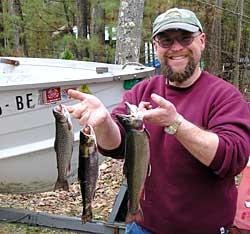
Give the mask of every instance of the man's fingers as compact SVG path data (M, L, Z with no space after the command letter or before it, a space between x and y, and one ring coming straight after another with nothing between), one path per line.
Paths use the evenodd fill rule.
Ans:
M70 106L67 106L67 109L71 115L75 118L80 118L80 117L82 114L83 113L87 111L88 108L89 107L83 104L85 102L81 102L74 105Z
M83 93L79 91L71 89L69 89L68 92L68 96L71 98L76 99L80 101L82 101L89 96L89 94Z
M152 109L152 104L151 106L150 102L145 102L143 101L139 103L138 109L140 110L147 109L145 110Z
M66 106L67 109L69 113L73 113L75 109L74 106Z
M163 107L168 107L169 102L167 100L160 96L154 93L151 95L152 100L161 107L165 108Z
M88 122L89 118L90 118L90 112L86 112L82 113L81 117L79 119L80 124L84 126L88 123L88 124L91 124L89 123Z

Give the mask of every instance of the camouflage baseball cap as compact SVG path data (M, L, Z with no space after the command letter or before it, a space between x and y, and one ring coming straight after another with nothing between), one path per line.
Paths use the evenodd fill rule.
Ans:
M196 16L192 11L185 9L172 8L159 15L155 20L153 24L153 29L152 38L157 35L157 34L166 30L173 29L180 29L192 32L196 32L199 31L203 32L203 30L200 22Z

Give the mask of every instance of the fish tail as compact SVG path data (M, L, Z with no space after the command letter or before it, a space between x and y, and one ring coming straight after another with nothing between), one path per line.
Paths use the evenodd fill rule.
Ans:
M132 213L128 212L125 220L126 223L139 222L143 221L143 213L141 208L139 208L138 211L137 211L134 213Z
M54 191L56 191L56 190L61 188L65 191L69 191L69 185L67 180L62 180L64 181L57 180L57 181L54 187Z
M92 214L92 210L90 206L89 209L85 209L82 214L81 219L83 223L90 222L92 219L93 215Z

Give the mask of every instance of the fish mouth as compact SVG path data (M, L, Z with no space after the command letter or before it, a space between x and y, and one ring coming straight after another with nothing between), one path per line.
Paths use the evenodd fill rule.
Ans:
M133 115L117 114L116 113L116 117L119 123L126 129L135 129L141 131L145 130L144 129L143 118L140 117L140 118L132 116Z
M56 112L59 113L61 113L63 108L62 105L63 104L60 104L56 106L52 109Z
M84 126L83 126L82 130L80 131L82 131L84 135L89 136L87 137L95 136L95 134L93 126L92 126L88 124Z
M138 111L138 107L136 105L128 103L129 102L125 102L125 105L129 114L129 115L134 116L135 116Z
M66 106L60 103L61 104L59 104L54 107L54 111L58 113L63 113L63 115L66 111Z
M58 105L53 108L54 115L57 117L57 120L62 123L66 122L69 123L70 126L73 126L71 119L70 113L68 111L65 105L61 104Z
M135 118L139 120L143 120L143 116L144 117L142 112L140 111L136 105L128 103L129 102L125 102L126 108L127 106L127 110L129 114L128 116L127 114L127 116Z

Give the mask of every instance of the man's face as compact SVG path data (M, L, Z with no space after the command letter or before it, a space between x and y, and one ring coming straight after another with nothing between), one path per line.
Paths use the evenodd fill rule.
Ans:
M155 37L153 42L156 51L161 63L162 72L170 81L175 82L181 83L187 80L195 73L196 69L199 65L200 58L205 46L205 34L200 32L193 33L182 30L168 30L159 34Z

